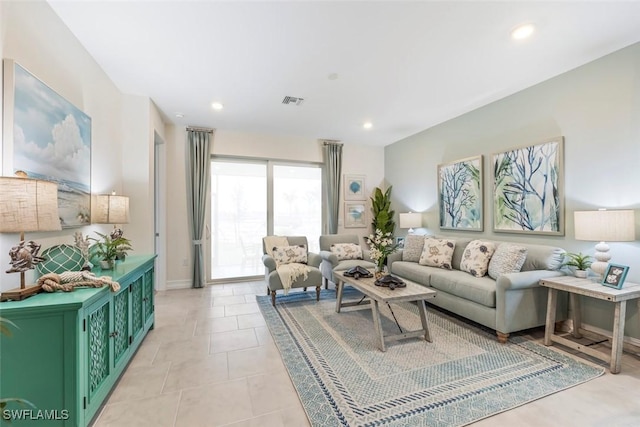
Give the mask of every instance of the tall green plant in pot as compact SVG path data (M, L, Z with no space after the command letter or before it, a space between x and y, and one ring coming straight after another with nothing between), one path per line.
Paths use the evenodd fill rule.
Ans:
M384 234L389 233L393 234L395 227L395 221L393 220L395 212L391 208L391 194L392 186L391 186L384 192L378 187L375 188L373 195L370 199L372 204L372 211L373 215L372 222L372 227L374 232L380 230Z

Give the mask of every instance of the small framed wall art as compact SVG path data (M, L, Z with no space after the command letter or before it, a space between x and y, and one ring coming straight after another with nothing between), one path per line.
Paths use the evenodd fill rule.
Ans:
M365 175L344 175L344 201L362 201L366 200L365 187Z
M363 228L367 227L366 210L366 202L345 202L344 228Z
M619 265L610 263L607 268L604 274L603 279L601 283L606 286L612 287L617 289L621 289L629 269L628 266Z

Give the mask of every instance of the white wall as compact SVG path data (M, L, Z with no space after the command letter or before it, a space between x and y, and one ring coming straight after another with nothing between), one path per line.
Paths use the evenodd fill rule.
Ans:
M169 288L190 286L191 278L191 268L183 266L182 260L187 257L189 266L192 258L186 206L186 174L185 170L186 132L184 127L167 127L167 173L168 177L167 188L170 200L167 207L167 284ZM322 146L318 140L291 136L279 135L256 134L217 129L213 139L213 155L217 155L299 161L320 163L323 161ZM371 147L355 144L345 144L343 150L343 174L358 174L366 176L366 189L369 193L384 182L384 149L380 147ZM369 228L363 229L351 228L345 229L340 225L339 233L347 232L365 235L370 232Z
M92 191L97 194L114 190L121 194L130 195L132 204L132 221L125 228L128 237L133 240L134 252L149 253L153 250L153 235L147 227L153 224L152 207L150 217L149 185L154 182L147 177L153 174L149 151L153 149L153 139L149 137L151 124L164 132L157 111L147 98L124 96L45 2L0 2L0 50L2 57L13 59L92 118ZM93 234L93 230L108 231L112 226L107 225L97 225L46 233L29 233L28 238L37 240L45 248L55 244L64 243L72 244L74 231L81 231L86 234ZM16 244L19 238L17 234L0 234L0 288L5 290L19 285L19 274L4 274L9 264L8 254L10 247ZM136 162L126 155L130 149L135 151ZM2 144L12 144L12 140L3 137ZM3 175L12 175L12 170L3 170ZM27 274L28 281L33 281L32 271Z
M640 58L640 44L636 44L530 88L388 146L385 150L385 178L393 185L396 210L403 206L422 213L429 233L448 235L485 236L500 240L527 241L560 246L572 252L581 251L593 255L595 242L575 241L573 226L573 211L590 210L602 207L613 209L629 208L636 210L636 224L640 223ZM539 143L560 135L564 136L565 237L536 236L492 232L492 182L491 155L511 148ZM442 232L438 229L437 180L437 165L480 154L484 155L484 233ZM640 243L610 243L613 261L630 266L628 281L640 281ZM585 300L584 321L602 328L611 327L611 305ZM627 329L636 337L640 336L638 314L634 304L627 312ZM640 234L636 225L637 239Z

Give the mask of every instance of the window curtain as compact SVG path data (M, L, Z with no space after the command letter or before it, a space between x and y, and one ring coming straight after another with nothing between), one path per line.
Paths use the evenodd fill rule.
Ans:
M210 152L214 130L204 129L195 129L187 128L187 147L186 162L187 184L188 212L190 223L190 232L193 246L192 281L192 288L203 288L206 282L203 244L204 240L206 201L209 193L210 171Z
M340 209L339 197L341 181L342 159L342 152L343 144L332 141L325 141L324 144L325 181L325 203L327 211L326 233L331 234L337 234Z

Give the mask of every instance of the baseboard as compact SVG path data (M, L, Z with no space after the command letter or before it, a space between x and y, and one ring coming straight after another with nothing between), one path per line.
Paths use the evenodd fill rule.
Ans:
M167 281L164 290L187 289L192 287L191 282L191 280L175 280L173 281Z

